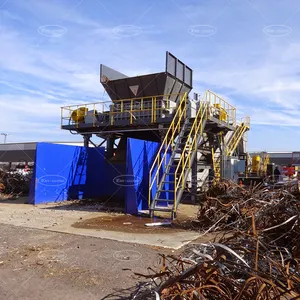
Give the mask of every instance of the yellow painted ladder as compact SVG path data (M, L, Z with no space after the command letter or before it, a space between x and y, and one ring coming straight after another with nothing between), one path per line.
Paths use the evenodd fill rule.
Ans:
M212 158L214 174L214 178L215 182L216 182L220 181L221 177L221 152L215 152L213 148L212 149Z

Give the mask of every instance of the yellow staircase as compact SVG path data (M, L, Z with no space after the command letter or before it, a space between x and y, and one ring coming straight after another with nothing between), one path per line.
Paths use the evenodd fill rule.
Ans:
M182 194L186 187L187 178L191 172L191 168L194 161L197 156L198 147L203 138L203 134L207 117L207 110L208 104L200 101L200 105L194 118L187 117L187 109L189 109L187 99L187 93L180 100L178 108L155 159L150 171L149 178L149 191L148 200L150 215L152 218L155 211L171 212L172 219L176 217L176 211L181 199Z
M241 123L242 124L237 125L235 130L231 137L227 143L226 148L226 156L232 156L234 152L239 144L242 138L246 131L248 131L250 128L250 118L248 117L244 117Z
M233 107L220 97L208 90L207 90L195 111L194 117L189 116L193 105L189 102L187 94L181 96L176 112L155 158L149 173L149 187L148 202L150 217L154 217L154 212L158 211L165 212L171 212L172 219L176 217L177 209L188 183L187 180L192 174L192 168L193 164L197 158L199 147L204 140L204 131L206 125L211 128L211 126L232 128L235 123L235 108ZM221 164L222 160L221 147L224 143L224 136L220 134L219 148L213 153L213 166L216 180L220 180L221 176ZM236 129L229 142L229 150L233 153L243 135L249 126L243 123Z
M224 132L220 132L218 135L218 146L216 150L213 147L212 150L212 159L214 174L214 182L216 182L220 181L221 177L221 170L222 154L221 147L223 146L224 142Z

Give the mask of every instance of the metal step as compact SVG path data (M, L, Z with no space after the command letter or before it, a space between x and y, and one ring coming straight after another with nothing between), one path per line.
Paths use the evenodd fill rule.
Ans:
M182 149L178 149L173 152L177 153L182 153Z
M153 209L149 209L149 211L156 211L169 212L173 212L173 208L165 207L167 208L161 207L156 207Z
M176 165L169 165L166 167L172 168L170 167L177 168L178 164Z
M176 142L183 140L187 140L188 136L178 136L178 138Z
M173 200L163 199L157 199L156 202L167 202L174 203L174 201Z

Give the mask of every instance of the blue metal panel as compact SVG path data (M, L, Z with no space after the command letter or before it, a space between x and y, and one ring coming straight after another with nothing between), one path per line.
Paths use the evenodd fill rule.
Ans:
M104 153L104 148L90 148L62 145L43 143L37 143L36 161L33 179L35 183L34 189L31 189L30 202L34 204L49 202L54 202L73 199L82 199L100 197L106 195L111 195L116 189L112 179L116 176L116 170L109 164L105 164ZM122 193L123 189L121 189L120 195L124 195Z
M128 184L126 187L125 197L126 205L125 213L137 214L139 210L144 210L148 209L148 201L149 179L149 172L158 149L160 145L159 143L155 142L133 139L129 138L127 142L127 150L126 171L126 175L134 179L133 184ZM151 197L154 197L154 190Z

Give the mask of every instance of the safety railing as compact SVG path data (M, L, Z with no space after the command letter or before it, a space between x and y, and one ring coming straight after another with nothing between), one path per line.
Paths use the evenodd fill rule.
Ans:
M225 124L229 126L235 126L236 124L236 108L230 104L225 100L213 92L209 90L207 90L204 96L203 100L209 103L208 116L208 118L213 117L217 118L219 123L221 123Z
M177 108L176 112L163 140L149 172L149 185L148 204L150 208L151 202L151 195L154 184L158 187L160 180L160 175L163 169L167 164L167 156L168 152L172 147L174 145L175 139L180 132L187 114L187 93L184 93L180 98L180 102ZM157 168L155 172L153 171Z
M61 128L65 125L76 125L76 127L78 127L83 123L84 123L85 118L88 114L88 112L92 112L92 114L94 117L91 126L95 127L96 120L96 116L100 113L104 116L109 114L110 107L113 103L111 101L107 101L105 102L98 102L82 104L74 105L67 106L61 107Z
M195 118L186 141L185 146L181 154L175 171L174 178L174 205L173 210L176 214L177 206L177 192L179 188L184 189L186 182L185 173L187 169L191 169L191 163L192 165L191 157L194 151L197 156L198 144L198 138L203 134L205 125L205 121L207 118L207 103L201 101L200 106L198 110Z
M130 124L134 124L136 119L143 119L146 115L151 119L151 123L156 123L159 112L163 113L163 111L176 107L171 107L171 100L175 97L181 97L185 94L171 94L125 99L111 101L90 103L67 106L61 107L61 128L65 125L74 125L78 127L85 122L86 115L89 115L91 120L88 124L92 127L96 127L99 122L99 117L111 125L115 125L115 120L117 116L122 116L128 120ZM162 100L164 104L162 106Z
M240 124L236 126L236 128L231 138L227 143L226 148L226 156L232 156L233 153L237 147L242 137L246 131L250 129L250 117L247 116L247 117L242 118L242 120Z

